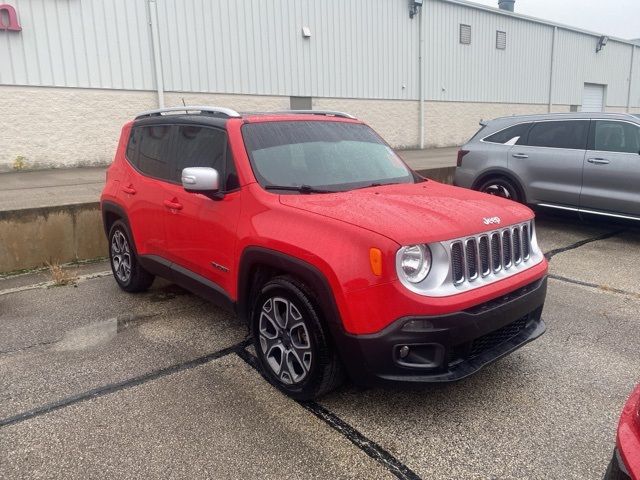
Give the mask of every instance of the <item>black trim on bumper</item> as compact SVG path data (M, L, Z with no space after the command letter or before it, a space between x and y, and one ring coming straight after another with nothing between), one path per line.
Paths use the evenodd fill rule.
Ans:
M402 382L417 383L448 382L462 379L542 335L546 328L541 316L546 294L547 278L543 278L508 294L467 310L441 316L416 316L400 318L379 333L368 335L355 335L333 332L346 368L354 383L367 385ZM401 350L405 346L409 348Z

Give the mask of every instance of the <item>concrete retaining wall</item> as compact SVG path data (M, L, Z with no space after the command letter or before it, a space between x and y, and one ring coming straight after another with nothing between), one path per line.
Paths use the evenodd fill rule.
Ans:
M98 201L92 203L8 211L0 211L0 273L41 267L48 262L52 264L97 258L108 255L107 245Z

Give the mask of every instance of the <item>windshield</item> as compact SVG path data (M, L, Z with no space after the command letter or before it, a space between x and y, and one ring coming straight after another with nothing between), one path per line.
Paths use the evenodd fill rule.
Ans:
M287 187L305 187L300 192L314 193L314 190L342 191L376 185L395 183L416 183L413 174L392 150L367 125L341 122L313 121L276 121L243 125L242 132L253 170L259 183L265 188L276 190L278 186Z

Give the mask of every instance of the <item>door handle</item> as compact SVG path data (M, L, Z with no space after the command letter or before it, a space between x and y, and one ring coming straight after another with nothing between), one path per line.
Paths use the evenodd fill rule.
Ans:
M131 183L127 186L123 186L122 189L125 193L132 195L135 195L137 192Z
M165 207L171 210L181 210L184 206L178 202L175 198L172 200L166 200L163 202Z
M521 159L525 159L528 158L528 155L520 153L516 153L511 155L515 158Z
M596 164L609 164L610 162L609 160L602 158L590 158L587 160L589 163Z

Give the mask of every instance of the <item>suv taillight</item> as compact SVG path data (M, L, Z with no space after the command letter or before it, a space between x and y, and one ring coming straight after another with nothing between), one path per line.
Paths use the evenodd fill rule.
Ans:
M462 149L458 151L457 160L457 167L461 167L463 158L465 155L469 153L469 151L467 150L462 150Z

